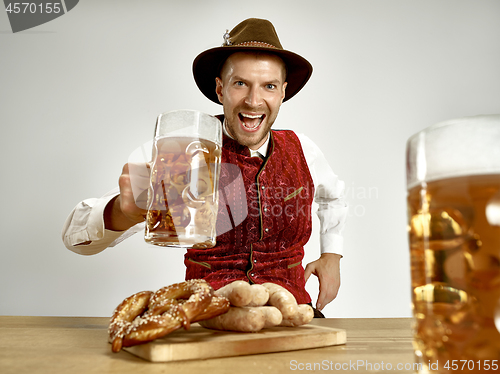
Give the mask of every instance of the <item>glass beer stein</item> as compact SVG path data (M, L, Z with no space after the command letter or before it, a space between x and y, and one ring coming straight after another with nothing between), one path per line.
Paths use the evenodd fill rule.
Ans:
M414 320L414 351L422 373L468 372L473 373L498 372L500 367L500 114L465 118L448 121L432 126L411 137L407 143L408 225L411 263L412 297Z
M163 113L157 119L153 144L150 184L148 195L145 236L145 241L154 245L179 247L210 248L216 244L216 222L218 206L218 185L220 166L222 139L222 126L218 118L196 111L183 110Z

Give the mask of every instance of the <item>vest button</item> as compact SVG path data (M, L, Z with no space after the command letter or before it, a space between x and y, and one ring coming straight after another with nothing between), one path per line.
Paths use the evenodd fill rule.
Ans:
M257 260L255 259L252 261L255 263L257 263Z
M265 189L265 186L261 186L261 189Z
M251 273L252 278L255 274L253 273Z
M268 232L269 232L269 228L266 228L265 231Z
M268 210L266 206L264 209L264 212L268 212L266 211Z

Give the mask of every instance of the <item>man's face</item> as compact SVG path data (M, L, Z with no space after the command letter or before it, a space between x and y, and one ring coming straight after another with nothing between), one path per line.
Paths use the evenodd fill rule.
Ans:
M279 57L269 54L259 54L238 52L231 55L226 61L221 71L220 77L216 78L216 91L219 100L223 105L228 133L241 144L247 146L251 149L256 150L266 141L269 132L277 116L282 102L285 96L285 89L287 84L285 80L285 69L283 61Z

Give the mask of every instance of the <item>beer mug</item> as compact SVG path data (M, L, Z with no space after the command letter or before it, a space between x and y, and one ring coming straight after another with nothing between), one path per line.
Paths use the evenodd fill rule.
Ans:
M217 118L197 111L183 110L164 113L159 116L156 124L152 155L150 183L148 195L145 234L145 241L154 245L204 249L213 247L216 243L216 223L218 207L218 184L220 168L222 137L222 124Z
M408 224L411 264L414 347L416 359L421 373L474 372L499 372L500 363L500 114L456 119L434 125L412 136L407 143L407 154Z

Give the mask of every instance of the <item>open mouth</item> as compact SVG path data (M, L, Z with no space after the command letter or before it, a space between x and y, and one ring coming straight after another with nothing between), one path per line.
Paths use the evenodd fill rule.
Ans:
M256 115L244 113L240 113L238 114L241 124L248 130L254 131L258 129L263 120L264 120L265 116L264 114Z

